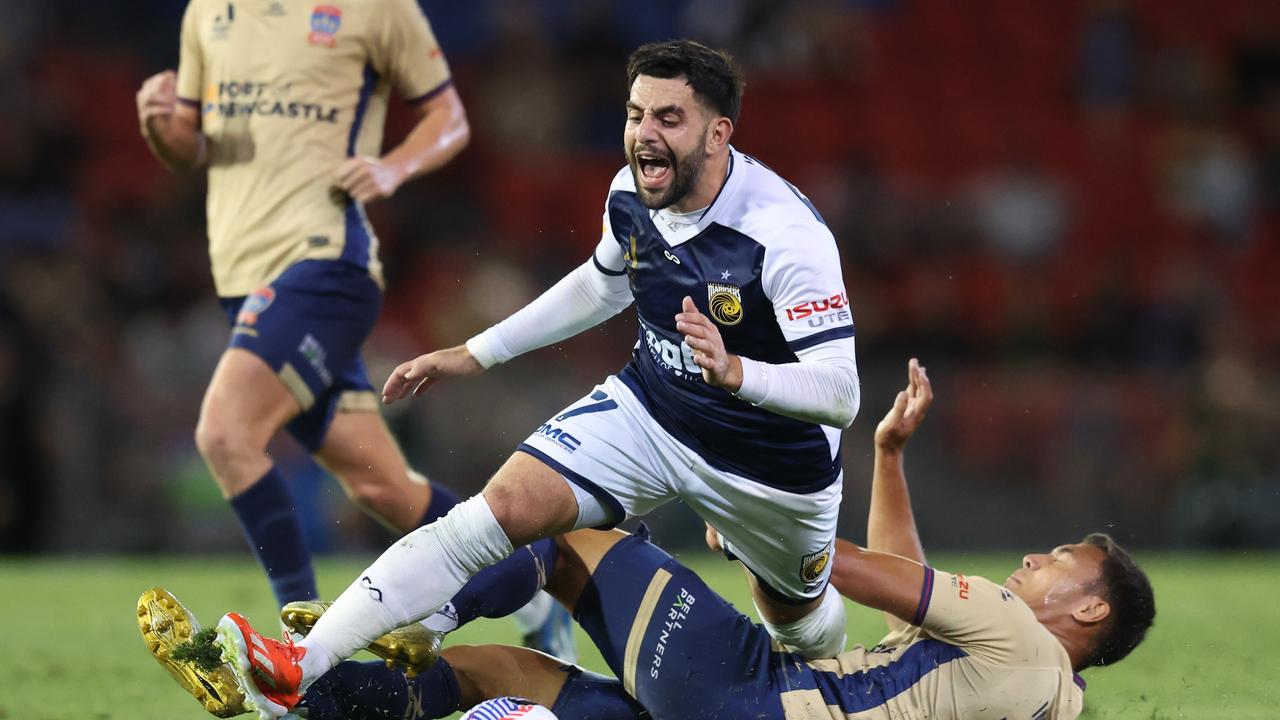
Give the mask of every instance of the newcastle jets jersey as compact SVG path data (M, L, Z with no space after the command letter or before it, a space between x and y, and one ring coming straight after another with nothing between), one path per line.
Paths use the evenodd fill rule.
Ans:
M784 720L890 720L896 718L964 718L976 720L1073 720L1082 712L1085 681L1073 672L1069 656L1059 641L1039 622L1030 608L1010 591L980 577L969 577L928 569L915 624L891 634L872 650L857 647L830 660L807 661L811 676L801 676L780 694Z
M182 102L198 108L209 151L208 229L212 267L219 296L245 296L302 259L344 260L363 267L380 282L376 242L359 205L334 190L333 172L348 156L380 154L383 122L391 88L412 101L424 99L447 86L451 75L432 32L415 0L190 0L183 20L177 94Z
M632 360L619 375L663 428L718 469L788 491L806 493L828 487L840 474L839 429L786 417L743 401L722 389L707 384L674 320L686 295L716 323L729 353L772 364L795 363L798 353L824 343L853 337L854 328L834 239L812 204L794 187L752 157L731 149L728 175L719 195L698 217L686 218L649 210L639 201L630 168L619 171L610 189L604 219L604 236L593 257L597 270L610 276L627 276L639 320L639 339Z

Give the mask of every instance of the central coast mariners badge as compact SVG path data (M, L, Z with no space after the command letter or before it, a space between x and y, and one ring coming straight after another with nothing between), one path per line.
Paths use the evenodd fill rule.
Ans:
M802 558L800 577L803 582L809 585L817 583L821 578L831 559L831 549L829 545L820 551L808 554Z
M740 323L743 317L743 311L740 288L736 285L707 282L709 313L716 322L725 326L731 326Z

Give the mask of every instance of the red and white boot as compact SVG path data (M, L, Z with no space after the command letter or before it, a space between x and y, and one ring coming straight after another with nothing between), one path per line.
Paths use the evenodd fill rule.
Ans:
M233 612L225 615L217 626L217 644L221 648L223 659L233 670L245 695L245 709L257 710L260 720L276 720L289 714L290 709L302 700L301 685L303 674L300 662L307 649L295 645L290 641L281 641L267 637L256 631L242 615Z

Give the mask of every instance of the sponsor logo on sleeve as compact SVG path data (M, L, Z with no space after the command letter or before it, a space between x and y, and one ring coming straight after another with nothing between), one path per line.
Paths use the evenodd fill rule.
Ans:
M819 300L806 301L785 309L786 319L791 322L806 320L810 327L817 328L826 325L832 325L853 320L848 305L847 296L843 293L838 293Z
M785 310L788 321L794 321L840 309L847 308L848 302L844 293L839 293L823 299L803 302Z
M733 326L741 322L743 318L743 308L741 300L741 291L738 285L707 282L709 313L716 322L724 326Z
M951 575L951 583L953 587L957 589L959 599L964 600L969 599L970 591L970 584L966 577L962 574Z

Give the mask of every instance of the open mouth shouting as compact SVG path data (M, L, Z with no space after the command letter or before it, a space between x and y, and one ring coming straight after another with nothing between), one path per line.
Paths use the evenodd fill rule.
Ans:
M638 169L638 178L644 189L653 192L659 191L667 185L673 173L672 163L669 158L657 152L646 149L638 151L634 154L635 162Z

